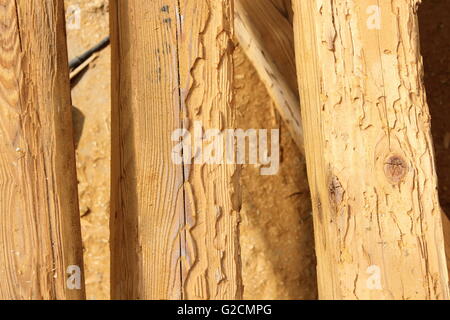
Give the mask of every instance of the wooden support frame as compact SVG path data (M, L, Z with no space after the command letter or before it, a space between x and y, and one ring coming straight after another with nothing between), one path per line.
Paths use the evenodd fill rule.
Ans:
M206 129L222 130L234 127L232 43L233 29L233 9L231 0L191 0L185 1L111 0L112 58L113 74L112 78L113 112L112 117L113 151L111 235L112 257L111 274L113 299L238 299L242 297L238 235L240 202L239 191L239 172L236 165L189 163L193 158L199 159L196 149L189 158L187 148L178 149L183 159L182 163L174 163L174 132L193 129L198 122ZM181 141L184 133L175 139Z
M284 16L280 11L284 4L282 0L235 0L235 32L237 40L257 71L283 120L286 124L291 135L302 153L304 152L303 137L303 131L301 121L296 69L293 33L292 25L288 17Z
M421 76L422 66L418 42L418 30L416 12L419 0L384 0L376 1L364 0L334 1L294 0L296 52L308 168L313 203L318 265L319 292L322 299L449 299L448 276L445 259L441 215L437 194L433 147L430 131L430 118Z
M75 160L72 129L70 89L65 32L64 4L62 0L47 1L11 0L0 0L0 224L0 298L16 300L27 299L83 299L85 295L84 288L82 251Z

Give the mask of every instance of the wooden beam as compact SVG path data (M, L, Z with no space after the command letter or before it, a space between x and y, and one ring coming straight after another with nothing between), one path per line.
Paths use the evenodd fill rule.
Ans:
M292 27L293 21L293 15L292 0L270 0L273 4L284 17L287 18L291 25Z
M443 228L445 244L445 251L446 255L447 267L449 267L450 265L450 219L449 219L447 214L442 210L442 216ZM449 268L449 272L450 274L450 270Z
M235 0L235 19L236 37L247 56L254 66L274 102L276 108L287 125L292 137L301 151L304 152L303 139L303 133L301 121L295 60L293 32L292 25L286 17L280 12L282 1L262 0Z
M318 281L320 296L324 299L449 299L448 276L445 258L441 214L437 192L432 139L430 132L430 118L421 76L423 70L418 41L417 6L419 1L365 0L334 1L294 0L296 50L308 169L313 203L318 265Z
M111 230L112 262L112 299L238 299L242 297L238 235L239 207L239 174L236 165L204 164L198 152L185 147L177 151L183 157L179 164L174 160L174 148L181 140L179 135L173 142L173 136L177 129L192 130L198 122L205 130L213 128L221 130L234 127L232 41L232 8L230 0L193 0L183 1L113 0L111 4L113 87L113 161Z
M0 0L0 219L0 299L81 299L85 297L82 269L83 265L74 148L72 130L70 89L65 32L64 4L62 0L48 1Z
M239 214L241 207L240 184L240 170L236 164L209 164L195 165L195 158L192 166L185 165L185 249L186 255L183 260L185 299L241 299L243 291L241 278L240 249L238 232ZM223 136L225 129L236 129L236 111L234 107L233 80L234 65L233 60L234 45L233 0L182 0L179 10L182 21L179 52L181 88L181 99L182 109L185 114L185 128L195 132L195 123L202 123L204 130L218 130ZM202 147L205 159L207 147L212 145L204 141ZM192 156L196 156L197 152L193 151Z
M111 248L111 289L112 299L160 299L181 298L180 285L180 233L183 223L183 179L182 168L175 165L171 160L171 133L181 125L178 89L177 39L175 7L176 1L115 0L110 2L112 61L112 175ZM167 2L170 12L161 10Z

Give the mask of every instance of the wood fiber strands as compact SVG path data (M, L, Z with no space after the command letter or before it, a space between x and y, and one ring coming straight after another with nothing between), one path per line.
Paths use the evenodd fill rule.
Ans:
M193 134L195 123L200 123L204 130L234 128L235 120L232 83L233 75L233 18L232 0L186 0L182 1L140 0L116 1L111 1L113 88L113 163L111 231L112 259L112 295L114 299L236 299L242 296L238 234L240 200L238 184L239 171L236 165L194 163L195 151L190 158L187 149L177 150L183 153L183 162L178 164L173 160L174 132L183 128Z
M85 297L82 269L83 264L74 148L72 131L71 104L65 31L64 4L62 0L43 0L39 1L19 0L0 0L0 278L0 299L81 299Z

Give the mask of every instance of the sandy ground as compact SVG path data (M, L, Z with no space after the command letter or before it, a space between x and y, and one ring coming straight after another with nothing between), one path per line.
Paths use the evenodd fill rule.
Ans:
M244 288L244 299L313 299L317 297L312 219L305 161L277 113L265 88L253 67L239 48L235 51L235 73L236 105L238 112L238 127L244 129L279 129L281 134L281 164L279 174L272 176L260 176L259 167L247 166L243 168L241 181L243 194L241 233L241 242Z
M271 177L260 177L257 167L249 166L244 168L242 174L243 206L242 211L241 237L245 299L313 299L317 297L315 278L315 265L311 211L304 162L274 109L269 97L253 68L238 47L235 57L236 70L235 83L239 127L261 129L279 128L281 132L282 162L279 174ZM77 80L72 90L73 104L78 110L74 112L75 132L77 138L77 161L87 288L88 299L109 299L109 225L110 105L110 49L106 48L100 55ZM450 129L447 123L450 93L448 89L450 66L450 24L448 18L450 11L450 0L425 0L420 11L422 50L424 55L426 84L433 121L433 133L436 150L441 202L445 211L450 213L450 151ZM108 34L108 0L66 0L66 5L78 5L81 9L81 29L68 31L69 57L73 57L95 44Z

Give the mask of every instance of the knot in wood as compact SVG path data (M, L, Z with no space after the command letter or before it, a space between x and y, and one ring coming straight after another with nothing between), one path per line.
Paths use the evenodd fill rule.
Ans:
M335 206L339 206L341 204L345 192L343 187L339 180L336 176L333 176L329 184L329 195L331 203Z
M408 166L406 162L403 158L403 157L396 155L387 158L385 162L384 169L385 174L389 181L396 184L400 183L404 178L406 175L408 171Z

